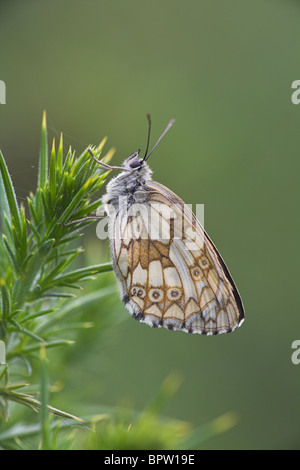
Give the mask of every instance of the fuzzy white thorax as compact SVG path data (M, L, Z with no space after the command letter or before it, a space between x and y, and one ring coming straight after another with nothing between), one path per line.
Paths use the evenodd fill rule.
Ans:
M146 198L146 194L148 189L148 184L152 179L152 171L146 162L138 158L138 151L129 156L123 163L124 172L123 170L106 185L106 193L102 198L102 203L109 216L109 205L113 205L116 211L119 207L120 197L128 197L128 206L137 202L142 202L143 197L141 193L145 194L144 198ZM140 165L136 167L135 165Z

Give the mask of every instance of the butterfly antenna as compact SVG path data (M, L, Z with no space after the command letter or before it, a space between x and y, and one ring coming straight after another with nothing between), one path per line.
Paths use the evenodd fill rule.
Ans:
M151 125L151 118L150 114L147 114L148 124L148 130L147 143L145 153L143 160L144 161L145 161L147 154L149 146L150 139Z
M175 121L173 118L168 124L167 126L161 135L152 149L148 155L144 157L143 161L146 161L153 152L161 140L169 130L171 128ZM148 136L150 133L150 123L151 125L150 115L147 115L149 123L149 131Z

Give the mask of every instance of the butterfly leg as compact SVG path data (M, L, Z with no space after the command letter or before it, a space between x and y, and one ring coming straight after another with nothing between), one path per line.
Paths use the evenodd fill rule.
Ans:
M108 170L120 170L125 171L125 169L123 167L113 166L107 164L97 159L90 148L88 148L88 150L93 159L103 168L107 169Z
M96 216L97 215L93 216L87 216L83 218L74 220L68 222L62 223L63 222L58 222L58 225L64 226L68 226L76 223L83 222L87 220L94 219L92 220L97 220L102 219L106 217L105 215L101 216Z

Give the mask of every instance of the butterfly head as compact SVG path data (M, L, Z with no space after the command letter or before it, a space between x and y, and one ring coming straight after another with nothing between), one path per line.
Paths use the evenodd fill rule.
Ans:
M125 170L130 171L140 170L144 165L144 159L139 158L140 149L137 150L137 151L132 154L128 157L127 157L122 166L123 166Z
M110 167L113 169L123 170L107 184L107 195L104 196L104 203L112 201L112 198L128 193L132 194L137 191L138 191L139 187L144 187L151 179L152 172L147 163L148 159L155 149L162 138L166 134L173 124L175 120L171 120L162 134L152 149L148 154L150 136L151 122L150 115L147 115L149 125L148 128L148 135L145 153L143 158L139 158L140 148L135 152L126 158L121 167Z
M141 169L147 169L149 168L146 162L150 156L157 146L160 141L172 126L175 120L171 120L162 134L157 141L152 150L148 153L150 137L151 123L151 119L149 114L147 114L148 122L148 132L147 143L145 153L143 158L139 158L140 150L139 149L131 155L124 161L123 166L124 170L134 172L137 170L142 170L140 173L144 171Z
M133 194L148 183L151 179L152 172L148 165L144 160L139 158L139 150L126 158L122 165L122 170L113 178L109 182L106 187L106 195L101 199L104 205L108 203L114 204L118 204L118 197L129 194Z

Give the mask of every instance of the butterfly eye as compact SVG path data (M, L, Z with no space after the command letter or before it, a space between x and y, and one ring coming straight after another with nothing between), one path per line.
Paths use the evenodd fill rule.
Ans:
M149 299L153 302L160 302L163 298L163 294L162 290L158 289L151 289L149 292Z
M138 159L134 160L131 164L130 162L130 167L133 169L138 168L140 167L142 162L139 160Z

